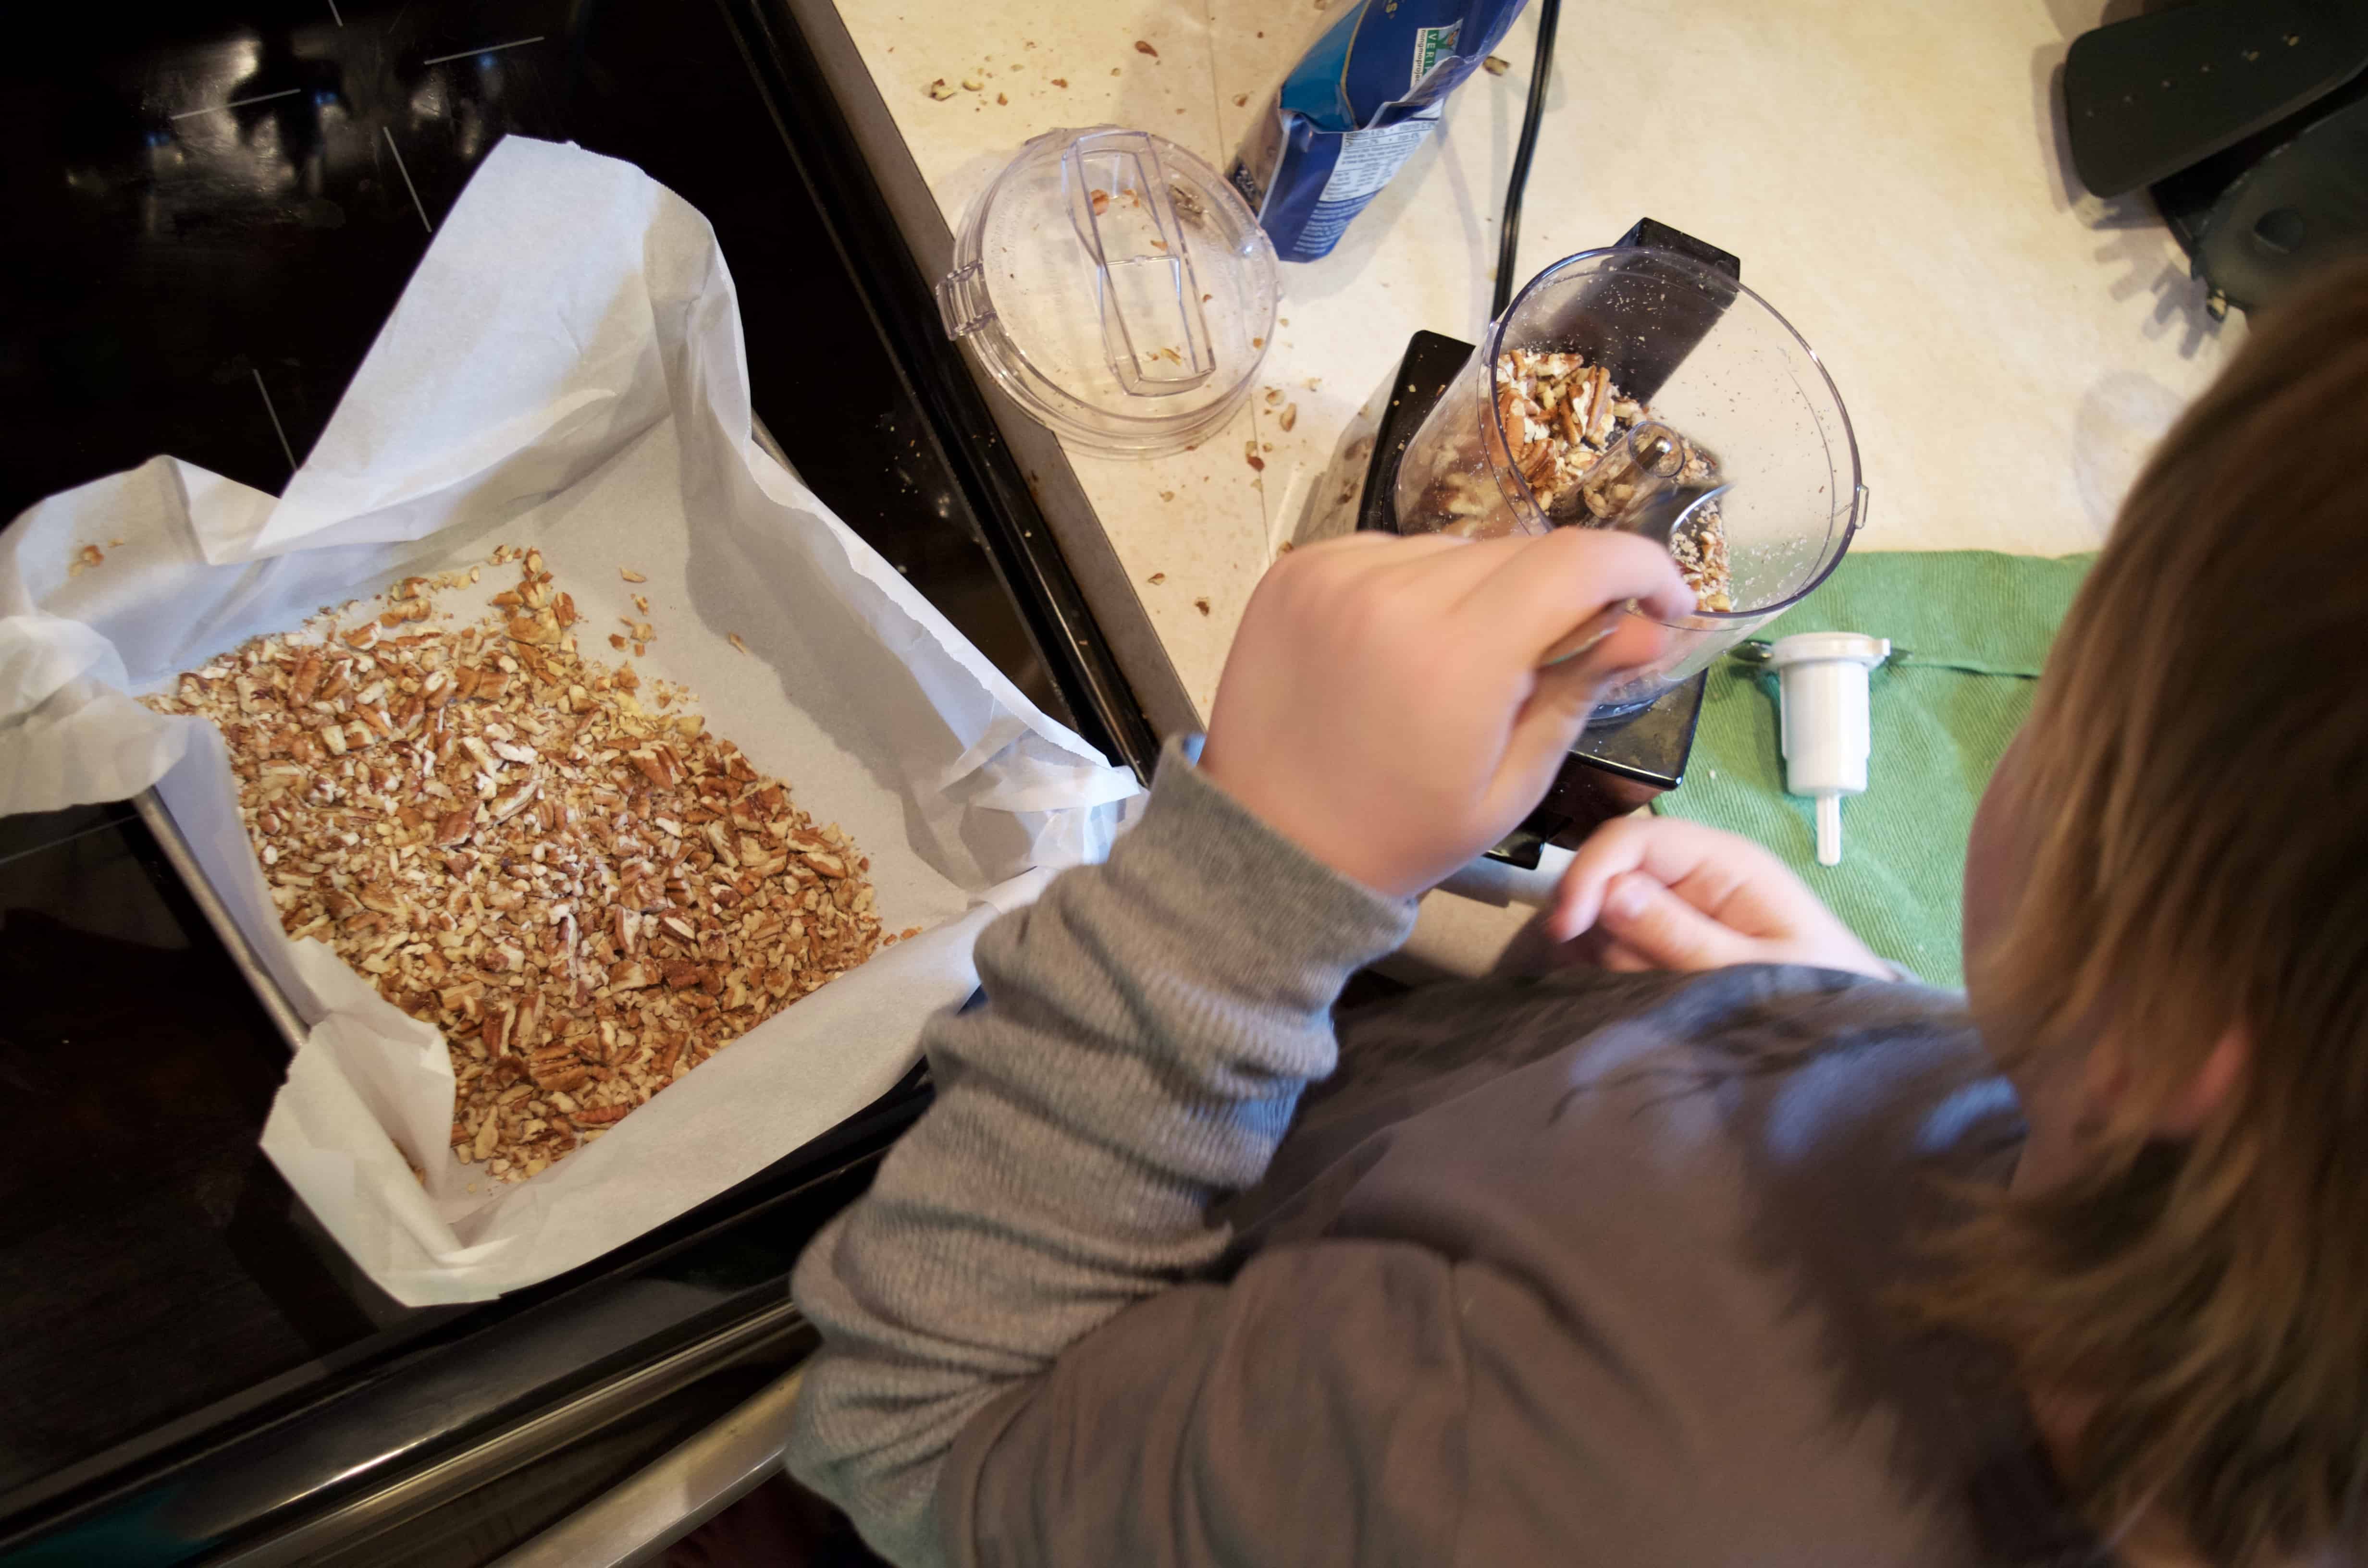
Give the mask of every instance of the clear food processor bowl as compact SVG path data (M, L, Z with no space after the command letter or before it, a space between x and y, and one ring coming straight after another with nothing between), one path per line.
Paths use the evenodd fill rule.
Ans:
M1540 273L1489 327L1480 347L1410 440L1398 472L1394 503L1401 532L1450 531L1477 538L1543 533L1571 518L1548 516L1507 441L1499 368L1514 350L1575 353L1609 369L1612 384L1649 407L1649 415L1716 457L1719 477L1734 485L1720 500L1731 585L1729 609L1702 609L1672 623L1662 657L1602 694L1598 719L1633 711L1699 672L1730 646L1807 595L1834 569L1864 520L1867 499L1851 426L1839 393L1814 351L1770 305L1734 278L1669 250L1618 246L1574 255Z

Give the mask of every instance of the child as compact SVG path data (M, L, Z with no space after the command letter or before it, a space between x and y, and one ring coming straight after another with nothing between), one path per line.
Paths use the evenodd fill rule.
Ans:
M1406 934L1414 895L1497 838L1538 798L1606 670L1649 656L1658 633L1638 616L1588 658L1539 673L1541 654L1601 606L1683 607L1672 563L1636 539L1572 530L1532 540L1349 540L1289 557L1261 585L1234 645L1199 767L1170 748L1144 820L1103 867L1072 871L979 943L985 1002L930 1025L938 1102L800 1264L794 1292L825 1338L803 1390L791 1462L898 1562L1149 1567L1188 1563L2284 1563L2361 1548L2368 1434L2368 727L2353 674L2368 643L2368 264L2342 270L2266 323L2153 459L2063 630L2029 726L1997 772L1968 850L1965 931L1970 1003L1903 982L1764 850L1674 819L1616 821L1577 856L1544 928L1574 967L1413 993L1332 1027L1341 983Z

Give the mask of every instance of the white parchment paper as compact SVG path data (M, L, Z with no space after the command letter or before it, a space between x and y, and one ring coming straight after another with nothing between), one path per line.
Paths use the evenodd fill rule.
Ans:
M888 1089L912 1064L926 1016L970 993L976 929L1060 868L1105 854L1135 780L1038 710L751 437L747 376L733 287L711 230L696 210L631 166L570 147L511 137L489 156L438 233L325 431L279 500L168 457L46 500L0 535L0 814L118 799L155 784L239 924L311 1029L269 1115L262 1147L328 1229L380 1285L408 1304L484 1299L588 1261L791 1153ZM242 825L222 740L203 721L155 715L131 699L246 640L417 573L482 562L497 542L537 546L582 613L587 654L631 612L658 632L637 669L691 687L712 722L821 821L842 824L869 856L884 929L926 928L754 1029L608 1133L529 1182L501 1187L448 1151L454 1085L442 1037L389 1005L321 943L286 940ZM472 619L515 573L489 567L479 589L442 595L444 608ZM99 546L102 564L69 570L84 546Z

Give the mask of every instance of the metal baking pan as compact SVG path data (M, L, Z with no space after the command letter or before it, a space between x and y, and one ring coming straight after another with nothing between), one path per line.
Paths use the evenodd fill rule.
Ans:
M292 1053L302 1045L310 1031L279 985L266 969L244 931L238 926L207 877L161 796L153 788L141 792L131 802L154 839L160 850Z
M161 795L153 787L133 797L130 803L153 835L161 852L292 1053L309 1038L310 1028L271 973L212 885ZM788 470L789 459L761 419L752 419L753 434L759 446Z

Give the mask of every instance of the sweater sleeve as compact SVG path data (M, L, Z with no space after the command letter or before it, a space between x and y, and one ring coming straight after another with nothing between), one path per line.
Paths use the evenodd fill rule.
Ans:
M1384 898L1312 860L1201 777L1170 746L1142 821L1101 866L1066 871L1038 903L990 926L977 946L984 1003L934 1018L923 1039L939 1090L934 1106L888 1155L871 1192L816 1237L793 1275L793 1295L825 1338L803 1384L789 1452L792 1472L847 1509L875 1549L906 1565L940 1562L936 1496L946 1456L963 1426L990 1403L1045 1380L1063 1352L1135 1303L1201 1275L1223 1253L1230 1233L1208 1217L1212 1205L1259 1180L1306 1084L1330 1073L1336 1053L1328 1012L1348 975L1404 940L1413 903Z

